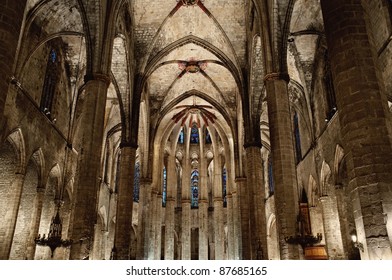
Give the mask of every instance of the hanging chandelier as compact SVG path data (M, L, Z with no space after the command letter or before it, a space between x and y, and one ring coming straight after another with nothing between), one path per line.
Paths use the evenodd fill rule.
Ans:
M54 252L56 248L61 247L68 247L72 244L72 240L69 239L65 240L62 239L62 223L59 212L60 206L59 204L57 207L57 211L51 222L49 232L47 238L44 233L43 236L39 234L38 235L35 239L35 243L38 245L43 246L48 246L51 250L51 256L53 259Z

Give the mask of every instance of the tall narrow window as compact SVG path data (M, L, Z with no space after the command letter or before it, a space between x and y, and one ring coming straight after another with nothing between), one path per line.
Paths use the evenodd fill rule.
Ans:
M167 171L165 166L163 169L163 174L162 197L162 207L166 207L167 195Z
M184 135L185 137L184 132L184 127L182 127L179 135L178 142L180 144L184 144Z
M205 144L210 144L212 143L211 136L208 129L206 127L205 132Z
M295 142L296 160L298 164L302 159L301 144L300 136L299 123L298 116L297 112L295 112L294 117L294 132Z
M274 188L273 171L273 165L271 156L269 156L268 159L268 177L269 193L270 195L274 194Z
M134 180L133 198L133 200L136 202L140 201L139 200L140 182L140 163L138 162L137 161L135 165Z
M223 203L223 207L227 207L227 171L225 167L224 167L222 171L222 191Z
M191 208L198 208L199 192L199 173L197 169L194 169L191 174Z
M190 142L192 144L198 144L199 142L199 134L198 125L195 123L194 122L191 129L191 133Z
M331 69L329 60L328 55L327 51L325 55L324 80L326 91L326 121L330 120L337 110L336 100L334 87L333 82Z
M52 49L49 54L46 70L45 77L41 99L40 106L40 110L45 113L49 118L51 114L52 106L54 95L56 88L58 76L58 56L56 50Z

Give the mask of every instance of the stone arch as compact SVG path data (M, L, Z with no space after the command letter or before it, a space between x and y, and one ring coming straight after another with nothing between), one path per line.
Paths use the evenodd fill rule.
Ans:
M334 163L333 169L334 181L335 185L341 185L342 183L341 177L342 165L344 164L343 159L344 161L344 151L342 147L338 144L337 146L336 144Z
M39 234L47 236L48 235L51 222L56 212L56 200L60 199L61 173L59 165L55 164L51 169L49 173L46 181L46 185L44 189L43 199L42 204L42 211L40 216L39 229ZM35 259L51 259L51 253L49 247L37 246L35 255ZM63 235L65 232L63 227L63 229Z
M324 160L321 167L320 180L320 196L327 196L328 194L328 188L330 183L331 171L330 167Z
M268 251L268 258L271 259L280 259L280 253L278 239L277 227L276 222L276 218L275 214L271 213L267 221L267 235L268 247L267 245Z
M318 186L316 181L312 175L309 176L308 187L308 192L307 190L309 206L312 207L317 206L318 199L319 197Z
M34 161L37 168L38 174L38 187L41 188L42 188L44 183L45 183L43 179L44 178L45 162L43 153L41 148L39 148L32 154L31 159Z
M18 203L18 209L16 222L10 256L10 259L27 259L27 249L32 242L34 242L34 236L29 236L34 225L34 212L36 211L34 202L36 198L39 185L39 168L33 156L29 160L27 165L25 168L25 173L23 183L21 187L20 198L14 203Z
M24 173L24 169L26 165L26 153L24 137L23 136L22 131L19 127L12 132L10 134L7 138L7 141L13 146L15 153L16 151L18 161L17 162L17 173L25 174Z
M130 236L131 234L131 242L130 255L130 259L132 260L136 260L137 250L137 225L133 224Z
M25 148L24 139L20 128L18 128L11 132L4 142L0 144L0 168L1 172L0 181L0 236L2 236L0 243L0 259L8 259L15 227L23 181L23 176L25 169Z

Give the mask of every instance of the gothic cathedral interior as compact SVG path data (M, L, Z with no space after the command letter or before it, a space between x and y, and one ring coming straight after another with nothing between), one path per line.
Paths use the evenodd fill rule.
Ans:
M307 260L392 259L392 0L32 0L15 0L0 2L0 260L56 259L61 260Z

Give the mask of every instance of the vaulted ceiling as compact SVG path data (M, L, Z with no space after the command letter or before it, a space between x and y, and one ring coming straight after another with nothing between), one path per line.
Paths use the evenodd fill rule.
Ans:
M209 106L209 111L216 116L219 127L224 128L229 138L235 138L238 131L235 127L242 122L242 110L255 110L242 102L246 94L254 94L256 102L249 98L250 103L254 102L257 110L265 111L266 106L261 103L263 96L262 90L266 61L268 57L266 44L270 41L273 54L280 51L279 41L287 42L287 38L281 36L288 35L286 58L289 75L303 90L305 104L309 104L309 94L315 57L323 31L319 0L252 1L248 0L219 1L214 0L135 0L133 1L113 1L120 3L129 3L125 6L118 6L118 14L122 19L118 20L115 32L110 66L113 83L109 88L108 112L116 112L118 121L120 109L111 110L110 107L123 106L123 110L130 110L129 98L123 98L132 95L132 73L141 73L145 78L142 101L149 105L145 114L151 117L150 125L154 130L163 129L173 125L173 117L181 111L182 106L191 106L195 104ZM96 16L109 10L109 1L97 1L93 6L92 1L80 0L28 0L26 41L30 47L22 50L20 67L27 63L39 47L52 38L62 37L67 48L67 58L71 71L71 79L82 81L77 75L81 75L88 70L88 60L94 60L97 52L94 48L106 43L105 37L98 38L103 25L112 21L104 17L97 23ZM123 7L128 7L129 11L125 12ZM253 22L252 18L256 18L259 22ZM128 31L132 36L124 36ZM115 113L107 113L108 118ZM113 102L117 98L122 102ZM99 47L103 53L105 48ZM35 30L40 25L40 31ZM83 47L78 46L82 41Z

